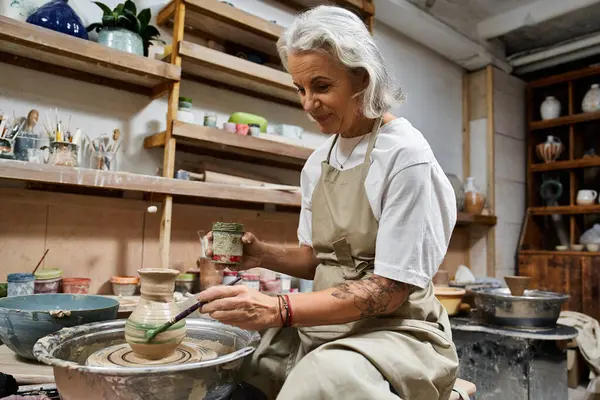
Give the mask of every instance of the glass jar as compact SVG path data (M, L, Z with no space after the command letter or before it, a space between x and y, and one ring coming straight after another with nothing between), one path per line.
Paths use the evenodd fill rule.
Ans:
M117 153L113 152L93 151L90 156L89 168L94 169L106 171L117 171Z
M15 159L15 155L14 155L12 147L12 143L10 140L6 139L0 139L0 158L5 159Z
M259 291L260 289L260 276L257 274L246 273L242 274L242 279L241 283L246 286L252 289Z
M36 163L44 163L45 159L43 148L48 146L48 138L42 138L38 135L32 132L30 133L22 133L16 138L14 148L15 158L18 160Z
M52 142L50 149L51 154L49 164L61 166L77 167L78 151L78 147L76 144L68 142Z
M223 277L222 284L225 285L226 285L237 279L238 275L238 272L236 271L224 271L223 273Z
M213 262L223 264L239 264L241 261L243 253L243 244L241 239L244 231L243 224L218 222L213 224L212 230L213 232Z
M38 270L35 274L34 293L38 294L55 293L59 293L60 291L62 279L62 270L57 268L46 268Z

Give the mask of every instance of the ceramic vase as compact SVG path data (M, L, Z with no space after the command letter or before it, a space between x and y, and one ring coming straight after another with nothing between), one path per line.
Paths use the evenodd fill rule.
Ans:
M143 56L144 54L143 40L138 34L123 28L104 28L99 32L98 43L114 49L133 54Z
M556 118L560 116L561 106L560 102L553 96L547 96L545 100L542 102L540 110L541 116L543 120L546 120Z
M582 110L585 112L592 112L600 110L600 84L592 84L591 87L586 94L582 102Z
M83 39L87 40L88 36L87 32L81 20L74 10L68 4L68 0L52 0L41 7L27 18L27 22L32 24Z
M483 193L478 188L474 181L474 177L467 177L466 180L464 190L465 198L464 207L464 211L468 213L476 214L480 214L484 208L485 202L485 197Z
M157 327L167 322L178 314L179 310L174 301L175 281L180 272L172 269L153 268L138 270L141 280L141 297L138 304L128 319L125 326L125 339L138 356L151 360L167 357L173 353L186 336L185 320L181 320L165 331L159 334L150 342L146 341L145 336L146 331Z
M556 161L562 153L564 146L558 138L548 134L546 141L537 145L536 146L536 151L538 156L546 163L551 163Z

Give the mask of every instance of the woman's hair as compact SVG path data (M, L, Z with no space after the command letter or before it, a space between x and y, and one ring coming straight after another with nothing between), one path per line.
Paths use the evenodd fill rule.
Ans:
M354 96L362 96L361 100L362 114L368 118L379 118L404 99L401 90L395 87L386 67L382 56L372 37L363 22L353 13L340 7L330 6L318 6L299 15L285 31L277 43L278 51L284 66L288 68L288 55L294 53L315 51L324 53L353 72L364 70L368 76L368 84L365 89Z

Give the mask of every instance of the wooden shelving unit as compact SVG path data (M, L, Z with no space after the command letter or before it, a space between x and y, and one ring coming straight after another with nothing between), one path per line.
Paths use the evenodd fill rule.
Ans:
M532 286L541 289L569 293L571 297L567 309L586 313L595 318L600 318L600 274L593 271L600 265L600 252L574 251L555 251L556 246L563 244L559 238L563 235L570 245L579 243L581 234L600 221L600 204L577 205L577 192L583 189L600 190L600 156L600 137L596 134L600 126L600 111L583 113L581 103L591 84L600 80L600 67L596 66L539 80L528 84L527 92L528 104L528 116L527 211L519 244L518 261L519 274L532 277ZM555 162L545 163L536 155L535 146L546 141L547 134L558 137L564 146L563 152ZM541 121L540 110L541 102L548 96L554 96L561 104L561 115L557 118ZM540 192L543 183L549 180L560 182L562 193L553 205L546 204Z
M281 3L290 6L298 10L302 10L322 4L327 3L333 4L352 10L362 17L369 30L372 32L375 12L374 0L332 0L328 2L321 0L275 0Z
M40 71L155 97L165 93L170 83L179 82L182 70L179 66L148 58L140 57L109 48L93 42L80 39L5 17L0 15L0 61Z
M312 149L250 136L242 136L219 129L177 121L173 121L172 135L177 141L179 146L185 146L186 151L204 154L209 152L213 155L217 152L224 157L234 157L239 160L266 165L272 165L300 170L312 152ZM165 147L166 131L145 138L144 144L145 148Z

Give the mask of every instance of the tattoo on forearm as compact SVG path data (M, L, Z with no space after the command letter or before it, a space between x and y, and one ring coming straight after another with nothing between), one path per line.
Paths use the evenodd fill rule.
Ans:
M385 314L393 311L399 307L404 300L403 296L401 301L395 296L398 292L407 291L408 285L404 283L395 281L375 275L371 275L366 279L349 283L344 283L336 287L332 294L333 297L344 300L353 299L355 305L360 311L362 318Z

